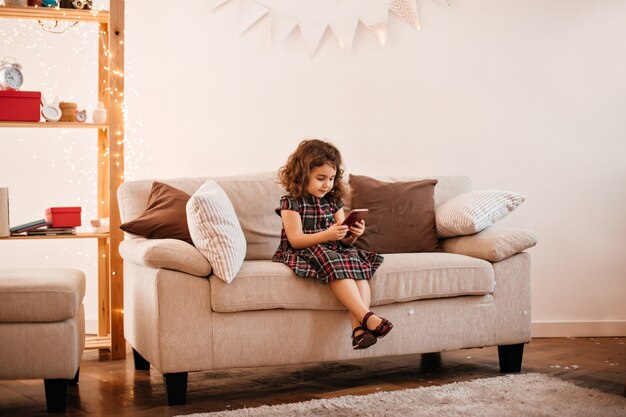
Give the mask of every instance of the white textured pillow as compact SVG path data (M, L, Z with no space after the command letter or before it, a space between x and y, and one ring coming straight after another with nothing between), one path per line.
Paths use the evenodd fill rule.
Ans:
M439 237L448 237L474 234L490 226L507 215L525 201L525 196L511 191L489 190L480 190L466 193L453 198L438 206L435 211L437 230Z
M232 204L223 189L214 180L207 180L192 196L187 203L186 208L188 225L192 240L197 249L205 256L211 265L214 274L219 278L228 283L232 282L242 266L246 251L246 243L244 235Z

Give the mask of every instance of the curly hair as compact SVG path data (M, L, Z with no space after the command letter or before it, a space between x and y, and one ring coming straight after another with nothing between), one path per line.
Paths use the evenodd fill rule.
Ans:
M342 201L344 193L343 184L343 163L341 155L338 149L331 143L316 139L308 139L302 141L294 152L289 157L286 164L279 171L279 178L280 182L285 188L289 194L296 198L304 196L308 185L310 173L312 169L327 164L336 169L336 174L333 186L326 196L327 199L338 204Z

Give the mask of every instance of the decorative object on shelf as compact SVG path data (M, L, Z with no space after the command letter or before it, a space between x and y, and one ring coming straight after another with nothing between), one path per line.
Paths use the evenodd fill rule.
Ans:
M58 5L57 0L42 0L41 2L43 7L57 7Z
M42 6L42 0L28 0L27 3L28 6L34 7L38 7Z
M61 0L60 3L60 7L63 8L84 9L91 9L92 7L92 0Z
M23 83L23 79L22 66L14 58L10 57L5 57L0 63L0 89L7 90L18 90Z
M83 123L87 120L87 112L84 108L83 110L77 110L75 114L75 116L76 122Z
M0 121L15 121L38 122L40 119L40 114L41 92L21 91L11 90L0 91Z
M6 6L13 7L21 7L26 6L26 0L4 0L4 5Z
M10 234L9 203L9 189L6 187L0 187L0 237L8 237Z
M388 14L392 12L415 28L420 30L420 24L417 8L417 0L344 0L340 2L336 0L295 1L273 0L238 0L240 7L239 30L243 33L258 23L264 16L269 15L271 35L274 41L283 41L297 26L308 48L311 56L315 55L318 47L327 29L330 28L342 49L350 50L356 33L359 21L377 37L380 44L385 47L387 40ZM233 0L207 0L211 11Z
M103 102L98 102L97 108L93 111L93 115L92 116L94 123L98 124L102 124L106 123L107 119L107 110L105 107Z
M59 107L62 113L61 118L58 120L61 122L76 122L76 117L77 104L70 102L60 102Z
M81 207L52 207L45 210L45 218L52 228L64 228L77 227L81 226Z
M103 217L105 218L92 219L90 222L94 233L109 233L109 217Z
M50 104L45 99L42 95L41 100L42 105L41 114L47 122L58 122L62 115L62 112L59 106L59 100L57 96Z

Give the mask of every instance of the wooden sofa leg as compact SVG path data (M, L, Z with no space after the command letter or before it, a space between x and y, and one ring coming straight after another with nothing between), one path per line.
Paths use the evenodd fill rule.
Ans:
M186 404L186 396L187 388L188 372L181 372L179 373L175 373L163 374L164 382L168 399L168 405L179 405Z
M144 358L133 348L133 354L135 370L149 370L150 368L150 363Z
M68 379L44 379L44 385L47 408L47 412L64 412L66 408L67 391L68 383Z
M524 345L522 342L521 344L507 345L498 346L498 350L500 370L501 373L505 373L520 372L522 363Z

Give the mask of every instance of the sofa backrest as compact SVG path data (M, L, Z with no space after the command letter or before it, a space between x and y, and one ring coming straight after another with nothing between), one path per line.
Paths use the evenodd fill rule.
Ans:
M233 204L247 242L246 259L270 259L280 243L281 220L274 210L278 205L281 196L285 194L284 188L279 185L276 172L232 176L167 179L156 179L192 195L209 178L215 180L224 190ZM145 211L153 180L140 180L123 183L118 190L118 201L122 224L139 216ZM435 190L435 207L444 202L471 189L470 178L463 176L431 176L427 177L379 177L378 179L386 181L410 181L427 178L434 178L438 180ZM344 201L346 210L350 210L350 190L346 174L345 181L346 194Z

